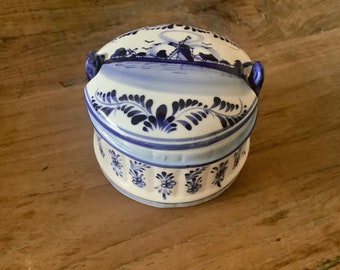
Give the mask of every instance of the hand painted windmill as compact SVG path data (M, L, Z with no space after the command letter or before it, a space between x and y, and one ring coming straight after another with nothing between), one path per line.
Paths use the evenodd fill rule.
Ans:
M190 61L190 62L194 61L193 50L193 48L188 45L187 45L184 43L192 38L188 35L185 39L176 43L177 42L169 42L168 45L175 47L175 50L169 54L168 59L185 60Z

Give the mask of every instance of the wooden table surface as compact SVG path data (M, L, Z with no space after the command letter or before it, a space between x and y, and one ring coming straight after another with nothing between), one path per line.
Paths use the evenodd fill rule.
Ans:
M340 4L338 0L268 1L264 0L196 1L173 0L169 1L86 1L2 0L0 4L0 218L0 269L282 269L340 269L340 20ZM235 183L218 198L195 207L172 209L159 209L143 205L123 196L110 185L101 172L94 155L92 143L92 128L85 108L83 89L86 83L84 61L89 50L96 50L113 38L124 32L143 26L170 22L195 25L230 37L254 59L262 61L266 72L265 84L259 97L260 109L247 162Z

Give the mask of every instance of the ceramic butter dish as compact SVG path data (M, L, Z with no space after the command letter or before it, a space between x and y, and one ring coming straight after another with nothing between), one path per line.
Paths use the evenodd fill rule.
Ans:
M222 193L235 179L244 165L249 149L249 137L254 126L258 107L258 95L262 86L264 75L261 63L251 61L247 54L227 38L209 31L186 25L170 24L146 27L128 32L114 39L96 52L91 51L86 61L86 71L89 81L85 88L85 97L87 109L94 128L94 146L95 154L101 169L109 181L118 191L135 200L150 205L160 207L178 207L194 205L211 199Z

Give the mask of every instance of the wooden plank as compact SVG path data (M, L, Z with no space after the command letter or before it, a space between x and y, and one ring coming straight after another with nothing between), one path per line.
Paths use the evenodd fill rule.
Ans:
M0 217L0 269L302 269L306 270L337 269L340 264L340 91L340 29L340 2L335 0L317 1L197 1L88 1L4 1L0 5ZM157 209L134 202L117 192L102 175L93 153L92 144L92 127L88 118L83 98L83 89L85 85L84 60L88 51L99 48L115 36L136 27L165 22L177 22L199 26L229 36L248 52L250 56L263 62L266 73L265 83L259 98L260 107L257 124L251 137L251 148L248 160L237 181L222 195L207 203L183 209Z

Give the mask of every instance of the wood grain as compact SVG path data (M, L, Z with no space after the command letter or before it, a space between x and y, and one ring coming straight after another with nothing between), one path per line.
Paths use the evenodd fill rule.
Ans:
M302 269L307 270L340 269L340 45L340 2L336 0L316 1L297 0L185 1L180 0L166 1L83 1L2 0L0 4L0 173L0 269ZM198 206L180 209L157 209L137 203L121 195L104 178L95 159L92 147L92 128L86 112L82 91L85 85L84 60L89 50L98 49L112 38L124 32L142 26L168 22L175 22L200 26L230 37L254 59L261 60L265 66L266 78L260 97L260 110L256 127L251 138L251 151L245 167L232 187L216 199Z

